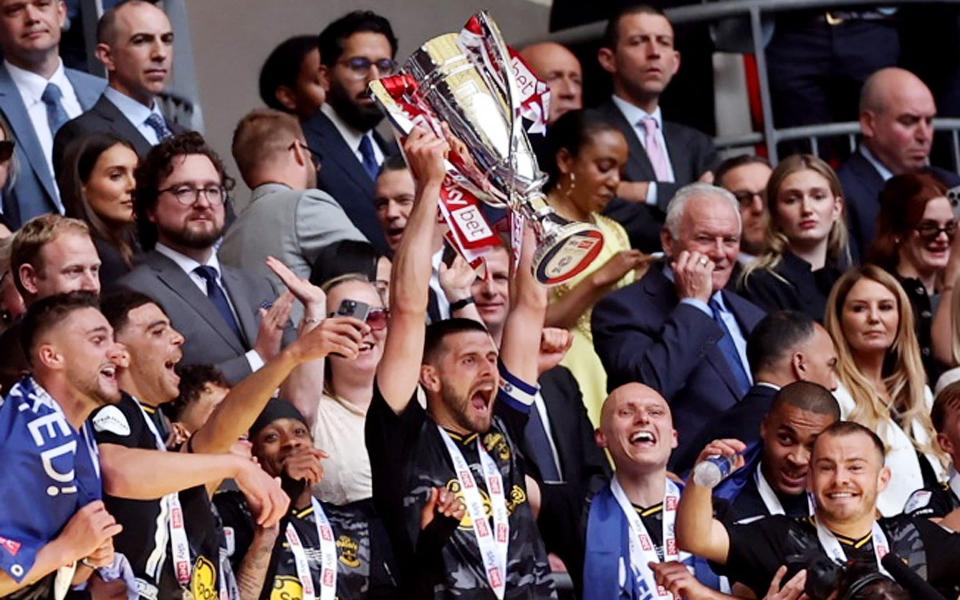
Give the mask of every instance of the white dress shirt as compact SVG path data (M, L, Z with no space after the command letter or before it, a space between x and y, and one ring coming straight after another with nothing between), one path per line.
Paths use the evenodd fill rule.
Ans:
M669 173L668 182L674 182L675 178L666 141L663 134L663 123L661 110L659 105L652 114L615 95L611 98L633 128L642 146L646 149L646 130L643 124L644 119L653 117L657 124L657 135L660 144L663 149ZM657 205L657 185L655 181L650 181L645 202L652 205Z
M357 130L344 122L332 107L327 102L321 106L321 110L332 122L361 165L363 162L363 158L359 148L362 139L365 135L370 138L377 164L382 165L385 157L373 135L372 130L365 133Z
M62 61L49 80L38 74L17 67L4 60L5 66L19 92L42 149L51 174L55 174L52 163L53 136L47 117L47 109L41 98L48 84L52 83L58 86L62 94L60 102L69 118L73 119L79 116L83 111L72 84L66 76Z
M159 141L155 130L145 122L152 114L157 114L166 121L155 100L152 109L109 86L104 90L104 95L111 102L151 145L157 145Z
M195 272L196 267L203 266L196 260L158 242L155 247L156 251L175 262L188 276L203 294L207 297L207 284L205 279ZM241 322L229 294L222 285L222 273L217 254L213 252L205 265L213 268L217 275L217 283L223 291L238 326ZM256 350L250 350L244 354L252 371L256 371L263 366L264 362L262 358Z

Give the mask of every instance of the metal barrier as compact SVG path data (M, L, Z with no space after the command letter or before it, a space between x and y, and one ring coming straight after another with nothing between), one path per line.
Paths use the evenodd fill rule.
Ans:
M723 0L666 9L666 14L673 24L712 22L734 18L746 18L749 22L748 32L758 71L761 102L764 119L762 131L719 137L714 141L719 149L743 148L762 143L766 145L771 162L776 163L778 158L777 143L794 140L809 140L814 154L818 154L820 138L846 136L852 149L856 147L856 136L859 132L859 124L855 122L831 123L779 129L774 126L763 34L763 15L801 9L828 9L832 7L849 8L856 5L877 6L877 0ZM597 22L556 32L547 39L563 44L587 42L602 37L605 22ZM934 123L935 130L949 132L955 171L960 171L960 119L937 119ZM899 6L913 4L958 4L957 0L897 0L893 2L881 2L885 6Z

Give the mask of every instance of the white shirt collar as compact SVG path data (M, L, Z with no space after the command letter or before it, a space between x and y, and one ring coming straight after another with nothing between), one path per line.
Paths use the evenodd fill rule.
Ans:
M65 87L72 89L72 85L66 75L63 64L61 59L56 70L49 80L40 75L13 65L8 61L4 61L4 65L14 82L17 88L23 92L32 99L33 103L40 102L43 93L49 83L55 83L61 90L61 92L66 93Z
M104 91L104 95L132 123L137 126L144 124L149 117L153 114L157 114L163 116L158 107L156 101L153 102L153 106L149 108L137 101L112 87L108 86Z
M172 260L188 275L193 275L196 268L203 265L196 260L158 242L155 247L156 251ZM212 252L209 259L206 263L206 266L211 266L216 272L219 280L222 274L216 252Z
M329 103L324 103L321 107L321 111L330 119L350 149L354 152L358 151L362 139L365 134L352 127L342 120Z
M893 173L869 150L865 144L860 144L859 149L861 154L876 170L881 177L885 181L893 177Z
M614 103L624 115L628 122L635 128L643 126L640 124L642 120L651 117L657 122L658 129L662 131L663 126L661 110L659 106L655 109L653 113L649 113L633 104L613 94L612 99Z

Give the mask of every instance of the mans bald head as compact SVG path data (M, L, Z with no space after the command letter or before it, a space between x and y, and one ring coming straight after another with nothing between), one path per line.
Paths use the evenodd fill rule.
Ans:
M553 123L565 112L582 108L582 71L580 63L576 56L565 47L553 42L543 42L526 47L520 53L537 75L549 85L551 92L549 123Z
M632 382L620 386L613 390L604 401L601 410L601 426L610 419L612 415L623 402L630 399L657 399L662 402L669 414L670 409L668 404L658 391L646 385L636 382Z
M869 77L862 88L860 100L860 123L865 145L894 175L913 172L926 167L932 143L933 132L932 121L936 113L936 106L930 89L914 74L899 68L884 68Z
M606 399L602 408L600 427L596 435L597 444L608 451L618 471L643 472L665 469L672 451L678 445L678 437L673 425L669 405L659 392L645 385L637 383L629 383L616 388Z

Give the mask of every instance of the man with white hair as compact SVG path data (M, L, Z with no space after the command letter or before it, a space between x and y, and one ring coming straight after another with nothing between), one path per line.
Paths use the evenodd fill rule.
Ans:
M725 288L737 262L741 231L739 204L730 192L706 183L694 183L681 188L670 202L661 236L665 260L653 266L641 280L609 295L595 306L591 323L595 347L607 371L610 390L634 380L657 390L670 404L679 433L679 445L669 463L674 470L690 467L697 450L689 444L708 423L743 397L752 384L746 352L746 337L764 315L762 310Z

